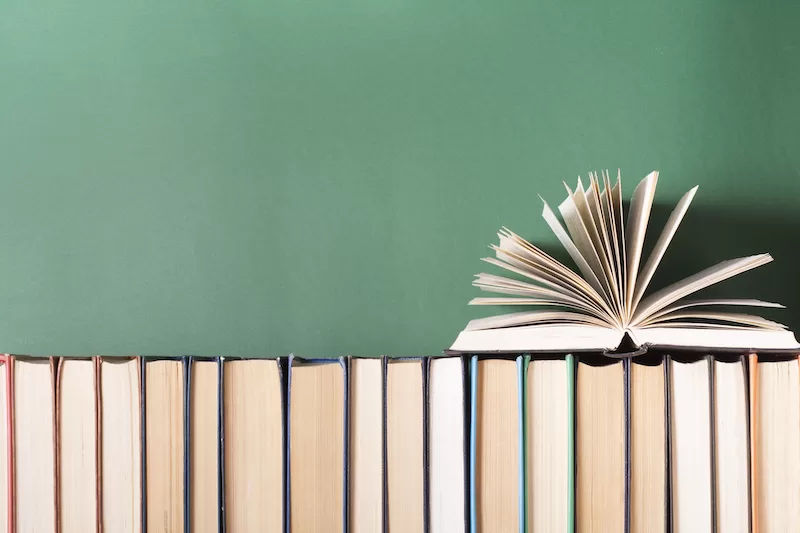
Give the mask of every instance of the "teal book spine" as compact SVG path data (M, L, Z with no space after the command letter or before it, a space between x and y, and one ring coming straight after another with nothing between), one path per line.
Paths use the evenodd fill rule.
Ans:
M469 464L470 515L470 533L477 533L477 505L476 482L477 428L477 395L478 373L478 356L472 356L470 363L470 441Z

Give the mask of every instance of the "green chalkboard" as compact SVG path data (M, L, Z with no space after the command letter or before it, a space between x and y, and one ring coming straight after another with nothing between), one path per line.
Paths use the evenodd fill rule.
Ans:
M562 199L563 185L590 170L622 168L625 194L650 170L660 169L659 216L690 187L700 183L699 193L656 282L668 282L727 258L770 250L777 262L722 286L718 293L783 301L790 309L769 315L800 329L800 293L796 276L800 186L800 3L711 0L574 2L517 0L463 2L436 0L333 1L75 0L71 2L7 0L0 5L0 351L44 355L137 354L258 355L431 355L448 346L467 320L490 310L468 308L472 275L486 268L480 261L502 224L552 249L554 242L541 218L537 192L554 203Z

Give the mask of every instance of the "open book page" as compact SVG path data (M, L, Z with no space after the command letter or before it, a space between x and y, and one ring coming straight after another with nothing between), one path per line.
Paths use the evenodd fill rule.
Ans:
M617 292L620 296L620 305L623 307L620 310L620 316L624 317L626 311L622 301L625 297L625 273L623 269L623 263L621 259L621 255L618 216L614 207L614 199L609 177L607 173L603 173L604 188L600 196L600 200L603 207L604 218L610 242L609 248L613 257L613 264L616 277Z
M599 351L612 351L618 349L626 330L637 345L672 346L683 346L698 349L777 350L798 350L800 346L790 330L758 329L750 327L718 327L683 324L678 327L660 327L632 328L625 330L580 323L520 326L509 328L466 329L460 333L451 347L452 351L469 353L494 352L532 353L541 352L567 352L580 350Z
M602 301L602 298L587 284L586 280L581 277L571 269L553 258L521 237L504 227L499 235L501 243L501 248L514 250L522 254L525 258L541 267L553 276L562 280L570 286L573 290L586 296L591 300Z
M658 171L653 171L644 180L637 185L632 198L629 211L625 237L627 257L626 265L627 269L626 277L627 279L626 308L632 309L633 292L636 285L637 275L645 238L646 230L654 198L658 175Z
M590 181L590 186L586 193L586 200L589 207L589 211L594 221L594 225L599 233L600 249L604 258L604 265L607 265L607 273L613 296L613 301L617 315L621 317L623 308L621 296L619 290L619 281L616 269L616 261L609 237L610 232L610 228L607 221L608 214L601 203L601 193L596 175L592 175Z
M613 291L602 260L601 261L602 250L597 250L593 243L588 230L585 225L570 189L567 187L569 194L568 198L559 205L559 209L570 236L580 252L601 284L602 292L608 302L612 301L613 295Z
M573 270L505 227L498 234L500 245L489 245L496 255L482 260L519 276L515 278L483 273L477 275L472 285L498 296L473 298L469 305L530 308L526 310L471 321L459 337L459 346L490 340L504 346L522 346L522 350L542 351L542 335L550 343L566 350L576 346L574 340L554 341L566 327L591 328L596 341L599 330L621 334L625 332L658 330L672 334L681 331L681 344L699 331L704 332L695 344L705 346L711 331L721 340L726 332L755 332L784 333L786 325L750 314L734 312L721 307L783 307L779 304L751 299L684 299L695 292L772 261L770 254L759 254L723 262L648 295L647 290L697 191L697 186L683 196L671 214L649 256L640 269L646 232L653 204L658 172L651 173L636 186L627 217L623 210L620 174L613 187L608 172L603 172L601 177L591 172L586 188L579 177L574 193L565 183L568 196L558 207L563 222L543 199L542 216L578 268ZM792 332L778 343L784 346L796 344ZM762 345L751 340L749 346L758 349ZM610 348L596 343L594 347Z
M640 323L640 327L648 326L664 316L679 310L695 307L718 306L742 306L753 307L776 308L785 308L782 304L751 299L707 299L703 300L691 300L681 301L665 307L657 312L650 315L650 317Z
M490 246L496 252L496 259L484 257L484 261L523 275L556 291L569 295L579 292L576 288L576 284L557 272L539 263L523 250L516 246L510 245L507 239L501 238L501 246ZM509 269L506 265L513 267Z
M643 297L644 293L668 247L687 211L699 187L696 186L685 194L672 212L666 224L647 261L643 267L637 279L631 307L635 308Z
M628 291L626 246L625 239L625 223L622 199L622 193L621 174L619 170L618 172L616 185L611 190L612 204L615 214L615 219L617 223L616 229L618 242L618 246L620 251L620 274L622 282L621 287L621 291L626 300L625 313L623 321L627 323L630 319L631 315L630 307L627 306L627 295Z
M650 317L653 313L676 301L704 288L772 261L772 257L768 254L760 254L742 258L725 261L658 291L643 299L636 311L632 324L636 325Z
M715 312L703 311L685 312L679 311L664 315L656 321L649 323L656 326L669 325L670 321L683 320L691 321L696 320L715 321L728 322L745 326L749 326L770 329L786 329L785 325L753 315L737 313Z
M600 215L596 198L593 179L590 179L589 186L585 191L580 178L572 197L582 222L588 233L592 247L599 257L608 286L612 291L611 296L616 299L616 289L612 272L608 251L605 246L604 233L604 229L601 224Z
M543 206L542 215L559 241L576 264L587 282L594 290L598 297L604 292L603 287L591 266L558 220L555 214L546 202L542 198Z
M565 311L540 311L521 312L476 319L469 322L465 330L469 331L486 329L507 328L523 325L568 323L579 324L587 324L603 328L609 326L603 321L588 315Z

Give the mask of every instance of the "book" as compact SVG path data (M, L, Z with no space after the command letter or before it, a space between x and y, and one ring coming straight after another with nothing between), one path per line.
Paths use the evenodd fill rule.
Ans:
M11 378L13 374L11 368L12 357L3 353L0 357L0 533L8 533L14 531L12 518L13 514L12 499L13 489L12 479L13 449L11 435L11 415L12 411L11 398Z
M425 529L424 508L425 504L424 459L425 450L424 427L424 363L422 358L415 359L387 359L386 409L386 458L387 494L387 523L390 531L401 531L411 533L423 533Z
M523 436L522 423L523 419L522 358L510 359L491 358L483 359L473 356L471 362L471 454L470 461L471 477L470 484L472 533L497 531L522 533L524 529L524 477L522 445Z
M14 411L13 416L15 461L14 465L15 495L14 507L16 532L56 532L57 516L56 454L55 449L56 438L55 393L55 360L51 358L27 358L17 357L13 366Z
M289 512L290 530L294 533L312 533L320 531L345 532L346 516L345 451L345 420L347 391L344 360L301 360L291 357L289 371Z
M468 529L467 501L465 497L467 493L467 469L468 451L465 425L467 410L465 394L466 369L464 360L460 357L448 357L428 359L428 437L430 533L466 533Z
M107 532L124 533L142 533L142 469L141 465L142 451L140 376L140 360L136 358L100 358L100 413L101 440L100 444L102 529Z
M96 361L89 359L71 359L61 358L58 363L56 408L57 438L58 517L59 533L84 533L98 530L99 521L98 466L98 389L96 377Z
M225 524L227 533L247 533L251 531L283 531L285 522L284 455L283 381L280 360L243 359L239 360L226 360L223 365L224 397L224 482Z
M626 214L623 209L620 174L613 187L609 174L605 171L602 176L592 173L585 187L580 177L574 190L567 186L567 197L558 207L563 223L544 200L542 216L576 266L572 269L505 227L498 233L499 244L490 246L496 255L482 260L511 274L504 276L480 272L473 283L476 287L502 296L473 298L469 305L516 307L528 310L471 320L449 349L455 352L517 352L593 350L614 351L627 344L775 350L800 348L793 334L783 324L754 315L727 310L742 307L777 308L780 304L752 299L686 299L696 292L772 261L770 254L762 253L722 262L654 292L648 292L650 283L697 190L693 188L681 198L644 262L645 237L659 173L653 171L637 185Z
M662 533L667 531L667 472L666 403L665 366L663 357L651 358L647 355L648 359L632 360L630 368L631 373L630 416L630 533Z
M625 390L623 362L618 360L609 364L605 361L590 364L579 358L577 373L577 396L576 463L577 467L576 494L577 515L576 528L577 533L620 532L624 530L626 508L625 487Z
M712 473L710 363L707 358L691 361L682 361L672 358L670 362L670 378L671 496L671 519L674 533L697 532L712 532L713 509L712 490Z
M350 459L349 463L350 483L350 533L369 533L382 530L384 521L384 463L383 459L384 415L384 397L383 360L379 358L350 358Z
M148 360L144 363L145 429L145 476L146 530L150 533L156 532L182 533L185 529L185 503L184 499L185 481L184 413L185 409L184 361L180 359L166 360Z
M569 503L574 491L570 467L574 457L570 454L573 420L570 407L573 402L571 382L575 359L571 356L563 359L529 361L526 372L525 416L526 448L526 510L527 531L531 533L543 533L551 531L570 531L569 522L571 514Z
M752 366L754 386L750 393L754 403L753 420L754 429L752 442L753 452L754 493L753 498L753 531L759 533L770 533L800 531L800 514L796 505L800 498L800 375L797 358L788 360L772 361L759 361Z
M737 358L731 361L714 359L713 366L714 393L713 397L714 413L715 507L717 530L732 533L748 533L750 529L749 431L748 416L747 380L743 358Z
M192 358L189 363L189 423L188 434L189 460L189 520L193 533L217 533L219 529L220 490L219 483L220 478L219 451L220 439L219 430L220 426L219 411L220 407L219 388L219 361Z

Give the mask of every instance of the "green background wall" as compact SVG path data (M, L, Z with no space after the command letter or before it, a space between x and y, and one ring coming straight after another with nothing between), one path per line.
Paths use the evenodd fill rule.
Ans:
M477 2L430 0L335 1L77 0L73 2L6 0L0 6L0 350L41 355L114 354L283 355L292 352L306 356L436 354L448 346L467 320L490 310L468 308L465 303L478 292L469 285L502 224L551 249L554 242L540 217L539 193L554 204L563 198L562 178L571 182L591 169L622 167L625 195L651 169L661 170L658 219L693 184L702 187L657 281L665 283L730 257L770 250L777 262L722 287L722 294L780 300L791 309L767 315L800 329L800 294L795 273L800 187L800 4L714 0L574 2L509 0Z

